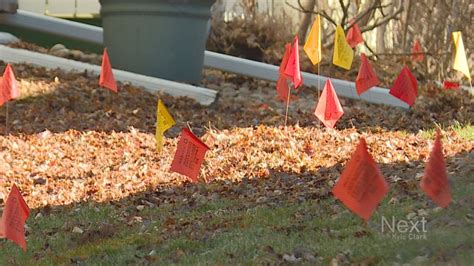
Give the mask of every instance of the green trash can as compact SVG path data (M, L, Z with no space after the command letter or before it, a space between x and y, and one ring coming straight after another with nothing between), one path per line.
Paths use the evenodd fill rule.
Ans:
M195 84L200 83L204 57L205 46L209 30L209 24L211 13L210 9L215 0L100 0L104 40L104 44L108 49L109 56L113 67L133 72L166 79Z

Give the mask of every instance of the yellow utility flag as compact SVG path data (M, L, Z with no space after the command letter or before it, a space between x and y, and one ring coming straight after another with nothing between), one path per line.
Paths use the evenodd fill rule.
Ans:
M312 26L308 37L306 41L304 46L304 50L307 55L311 61L313 65L314 65L318 64L321 60L321 40L320 19L320 15L317 15L315 20Z
M175 121L168 111L164 104L163 103L160 98L158 102L157 107L157 117L156 130L155 137L158 151L162 151L161 150L163 143L163 136L164 132L170 128L174 125L175 125Z
M348 70L352 67L351 66L353 59L353 51L349 44L347 43L343 28L339 25L336 28L334 45L333 60L333 64Z
M454 69L459 71L463 73L470 81L471 77L465 52L463 43L462 38L461 32L457 31L459 32L452 32L453 42L454 40L455 51L453 67Z

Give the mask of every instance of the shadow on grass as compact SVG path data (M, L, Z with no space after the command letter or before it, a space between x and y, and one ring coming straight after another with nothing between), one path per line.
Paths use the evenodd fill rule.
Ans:
M474 207L473 154L469 151L446 158L454 198L454 202L446 209L440 210L418 189L419 173L423 173L424 161L413 161L406 163L378 164L390 187L390 191L368 224L356 217L339 202L332 197L331 188L343 169L341 163L313 172L293 173L271 170L266 177L251 179L246 178L237 183L224 180L195 184L186 183L182 186L163 186L130 196L121 200L104 203L86 202L65 206L47 207L33 210L28 221L28 251L24 254L10 243L0 242L0 258L10 264L87 264L91 263L104 264L130 263L137 264L175 263L186 264L225 263L238 264L242 263L271 264L298 262L311 264L328 263L335 260L339 263L427 263L467 263L473 259L474 237L470 233L474 227L472 211ZM409 234L381 232L381 217L417 221L424 218L428 221L426 239L410 239Z

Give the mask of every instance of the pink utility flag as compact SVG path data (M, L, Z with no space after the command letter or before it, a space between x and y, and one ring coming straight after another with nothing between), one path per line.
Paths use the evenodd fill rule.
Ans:
M317 104L316 108L314 112L315 116L328 128L334 128L336 123L344 113L344 112L331 82L329 78L326 83L320 98Z

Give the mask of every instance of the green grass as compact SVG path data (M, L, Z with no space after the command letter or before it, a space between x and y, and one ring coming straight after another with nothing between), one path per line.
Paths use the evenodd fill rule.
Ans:
M451 129L455 132L461 137L466 139L470 141L474 140L474 126L470 124L466 125L462 125L458 123L456 123L456 124L447 128L442 129L447 130ZM421 132L421 136L427 139L433 139L435 135L436 131L437 130L433 128L431 129L425 130Z
M269 204L241 198L221 196L216 199L197 200L191 205L182 197L174 203L163 204L138 210L134 204L137 200L129 200L116 204L91 202L32 211L28 222L27 253L8 241L0 239L0 264L15 265L49 265L79 263L103 265L146 264L272 264L284 262L284 254L299 257L298 252L309 256L299 262L304 264L329 263L333 261L372 264L412 263L419 264L445 263L470 264L474 259L474 223L473 213L474 205L474 175L462 176L450 173L454 202L446 209L436 208L420 191L414 197L400 196L397 186L392 186L391 190L368 223L363 222L333 198L305 201L300 203L290 200ZM399 220L419 211L426 211L414 220L424 217L428 220L426 239L416 240L410 239L408 234L381 233L382 217ZM452 126L455 132L468 140L474 140L474 126ZM217 189L216 184L212 183L207 185L201 184L208 192ZM435 130L421 132L424 137L433 138ZM72 232L75 226L84 230L82 234ZM392 197L398 197L397 203L389 203Z
M118 207L108 204L87 203L70 207L57 207L52 209L50 214L34 219L37 211L33 211L29 221L28 251L24 253L10 242L0 241L0 260L12 265L61 264L79 263L111 265L137 263L168 264L173 263L194 265L208 263L215 264L280 263L284 254L293 254L299 249L315 257L317 262L328 263L334 258L348 258L351 262L365 263L419 262L428 264L447 261L465 264L474 261L474 236L466 232L473 232L474 224L466 219L466 214L473 209L472 197L474 186L471 176L455 178L453 190L455 201L449 208L440 210L424 206L431 203L423 196L416 200L408 198L397 204L387 203L392 195L388 195L367 225L332 198L316 201L307 201L300 204L285 202L271 207L263 203L244 208L245 199L222 199L200 203L191 208L186 203L166 204L137 211L133 205ZM424 208L428 213L424 215L429 222L427 226L427 240L396 239L391 234L381 233L381 217L404 219L408 214ZM127 224L132 216L141 216L142 222ZM75 225L85 231L81 234L71 232ZM109 233L104 233L104 225L108 226ZM312 265L315 261L301 261Z

